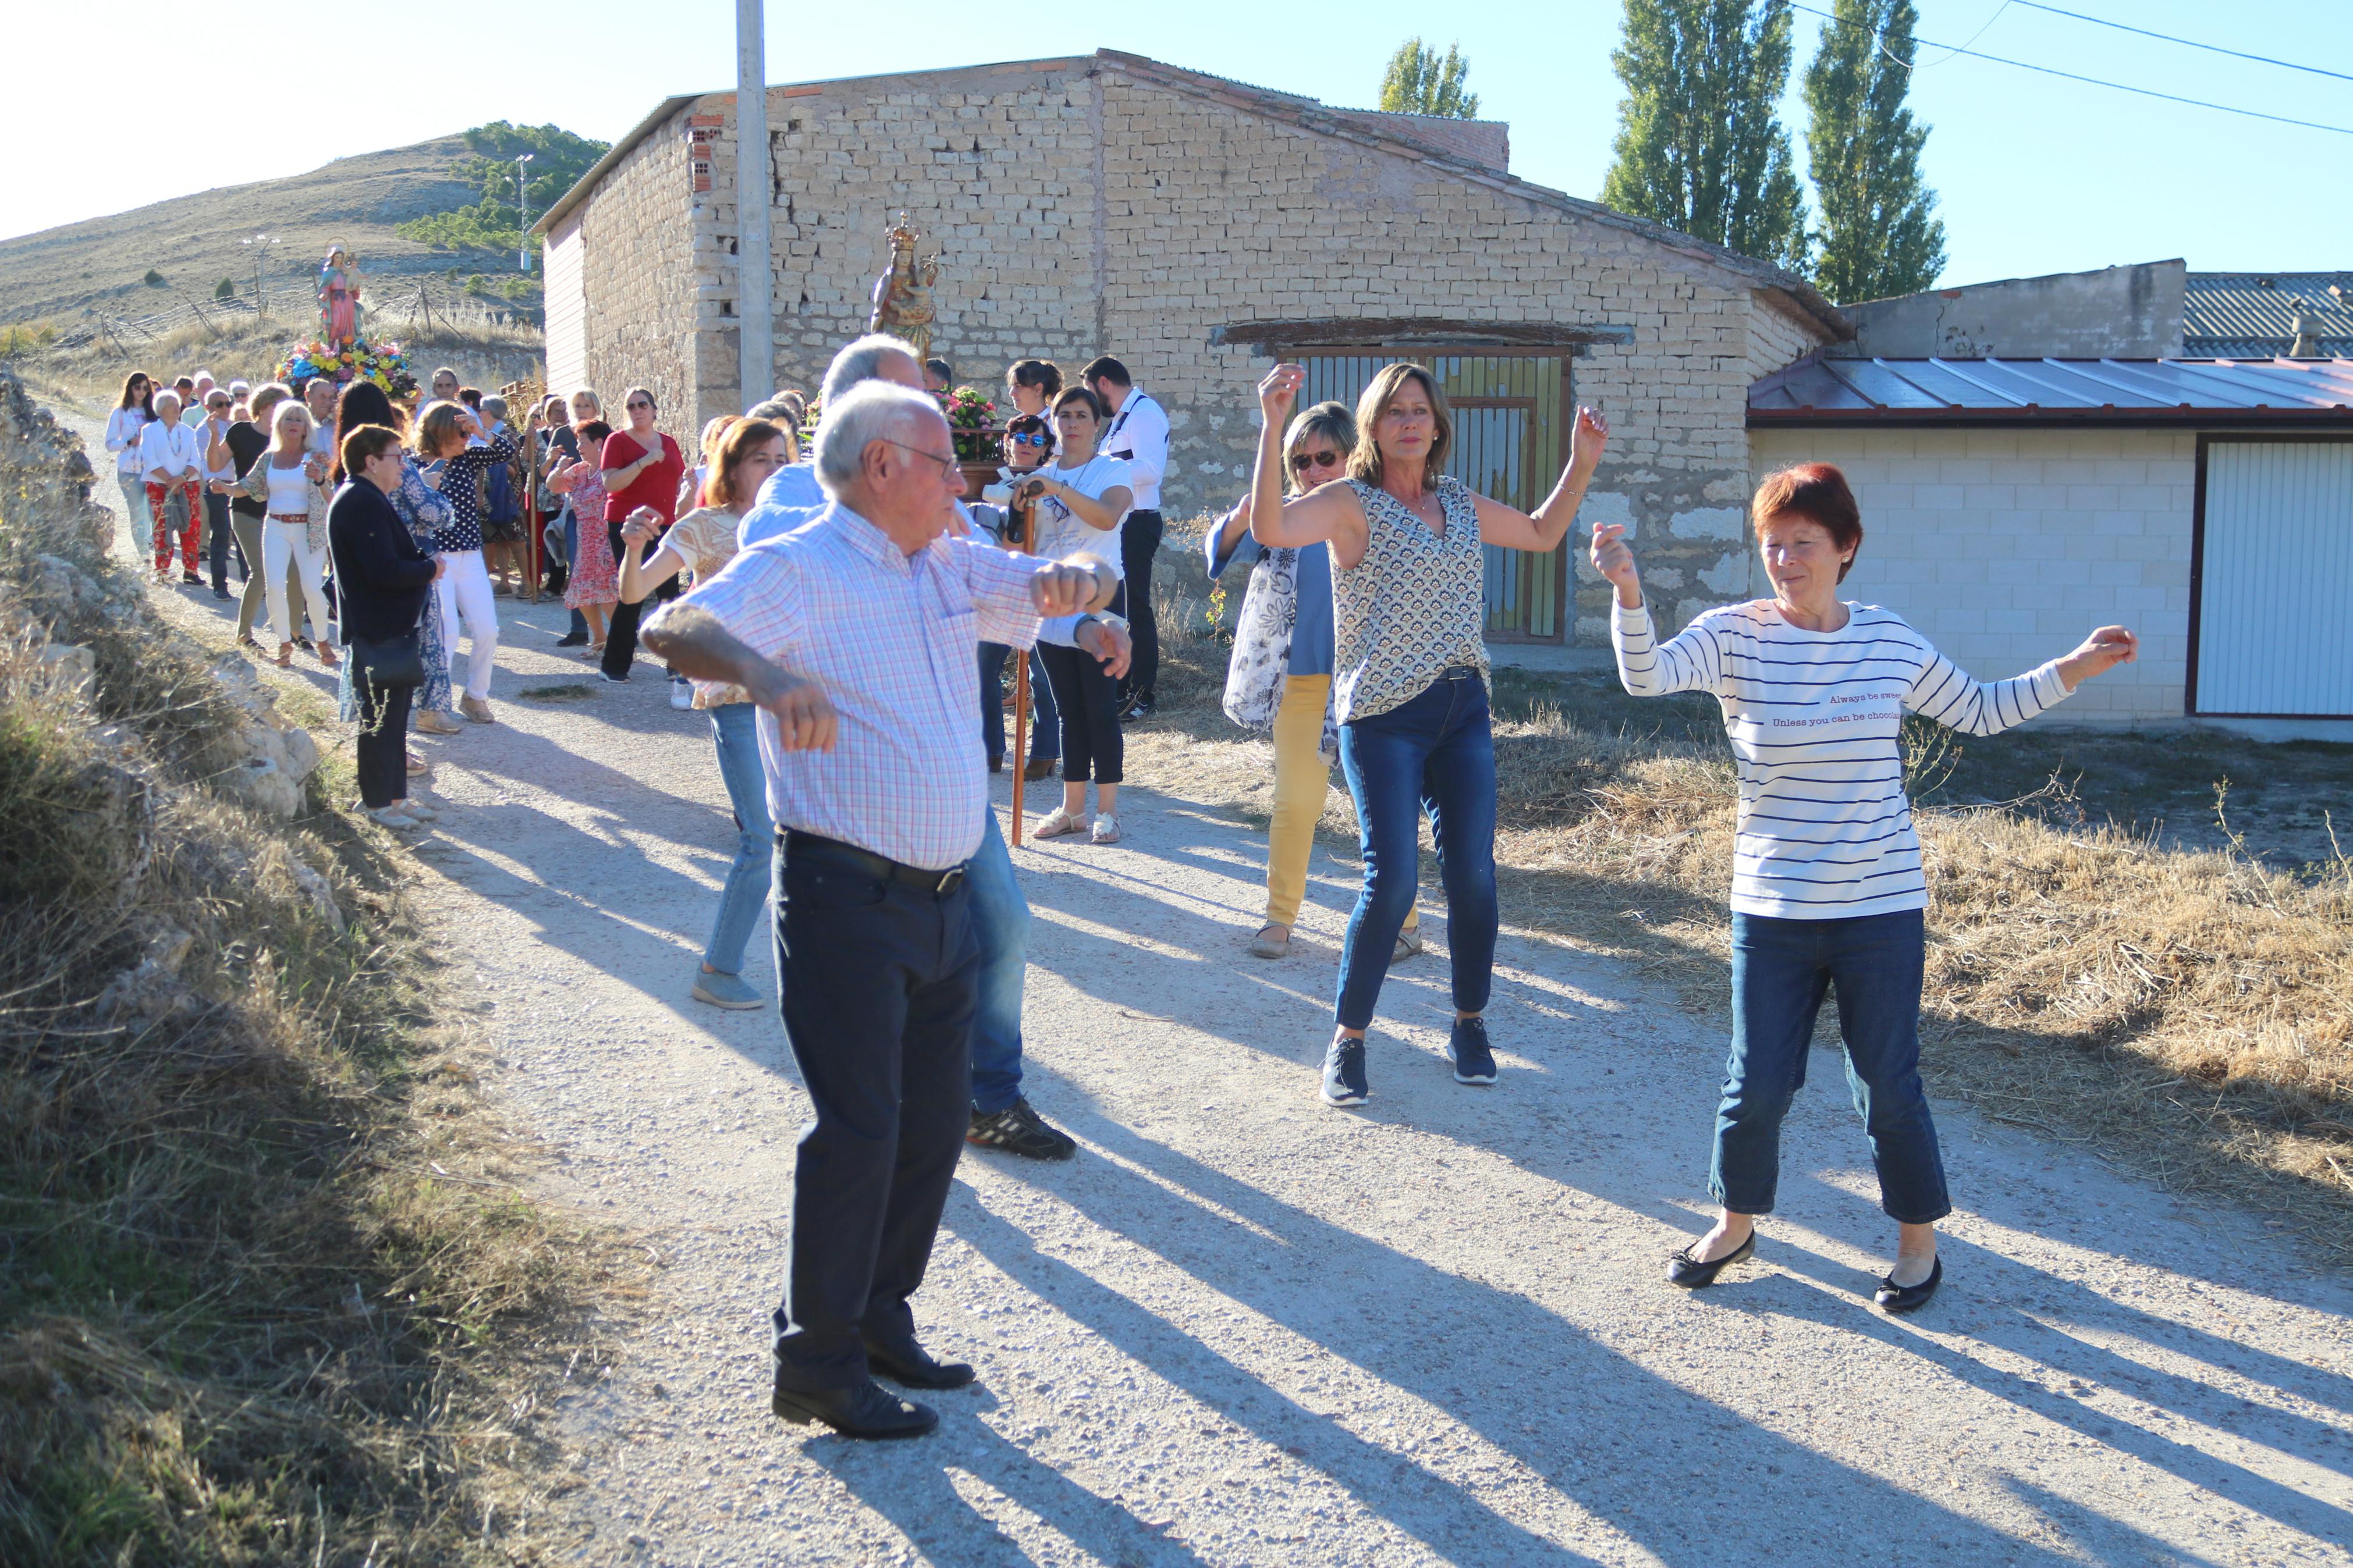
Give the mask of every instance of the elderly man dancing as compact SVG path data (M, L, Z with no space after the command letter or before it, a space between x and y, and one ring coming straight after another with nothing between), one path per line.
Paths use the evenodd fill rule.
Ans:
M812 524L753 544L645 629L645 644L691 679L737 683L757 702L773 817L778 826L776 929L785 1029L816 1113L798 1146L785 1301L776 1314L774 1411L796 1425L818 1421L853 1437L915 1436L937 1425L933 1410L883 1392L872 1371L911 1388L955 1388L974 1380L971 1366L936 1362L918 1342L909 1301L923 1279L968 1121L971 1034L980 960L965 868L982 844L988 806L985 764L973 735L978 641L1028 644L1041 620L1107 605L1119 580L1105 565L1058 565L948 534L961 482L948 428L935 404L918 391L868 382L827 408L816 468L830 504Z

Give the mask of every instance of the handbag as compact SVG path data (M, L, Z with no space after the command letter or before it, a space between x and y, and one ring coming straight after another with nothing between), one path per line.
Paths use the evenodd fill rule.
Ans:
M345 647L356 671L372 689L385 690L418 688L424 684L427 675L419 631L415 630L385 639L350 638Z

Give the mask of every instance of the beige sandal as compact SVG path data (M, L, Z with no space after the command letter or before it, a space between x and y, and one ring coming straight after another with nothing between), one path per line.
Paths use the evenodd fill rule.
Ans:
M1254 956L1265 959L1281 959L1288 956L1290 950L1290 930L1271 922L1260 929L1249 943L1249 951ZM1269 938L1270 931L1282 931L1281 938Z

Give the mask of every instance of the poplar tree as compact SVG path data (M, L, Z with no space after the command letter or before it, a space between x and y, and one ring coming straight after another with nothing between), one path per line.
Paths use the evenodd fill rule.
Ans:
M1804 95L1810 115L1808 141L1811 176L1822 217L1816 285L1833 301L1858 301L1924 290L1934 285L1946 263L1944 226L1935 216L1936 195L1923 182L1918 161L1929 127L1916 123L1905 105L1914 53L1915 8L1910 0L1837 0L1805 78Z
M1469 66L1452 43L1442 58L1416 37L1402 44L1389 60L1381 87L1378 108L1384 111L1453 118L1476 119L1480 101L1478 96L1462 90Z
M1778 120L1777 105L1788 83L1791 58L1789 0L1626 0L1621 40L1611 59L1626 91L1610 168L1599 199L1619 211L1656 221L1752 257L1802 270L1808 248L1804 207L1788 135Z

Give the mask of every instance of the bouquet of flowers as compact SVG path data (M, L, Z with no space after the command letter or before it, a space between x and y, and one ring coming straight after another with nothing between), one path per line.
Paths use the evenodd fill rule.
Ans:
M984 393L967 384L939 396L953 435L956 458L963 462L992 461L1000 456L994 434L996 428L995 405Z
M362 341L339 348L320 339L292 348L273 371L273 378L297 387L311 378L324 376L345 385L355 380L370 380L393 397L406 396L417 391L418 383L408 368L400 344L390 342L374 344Z

